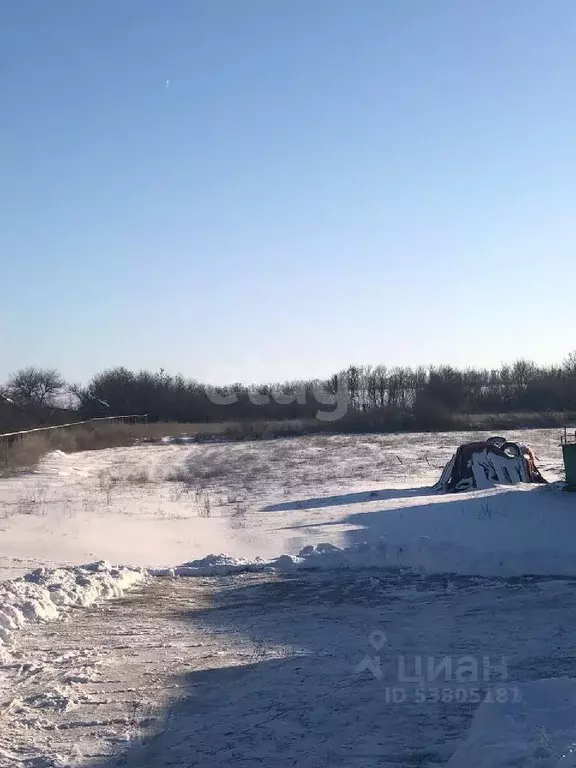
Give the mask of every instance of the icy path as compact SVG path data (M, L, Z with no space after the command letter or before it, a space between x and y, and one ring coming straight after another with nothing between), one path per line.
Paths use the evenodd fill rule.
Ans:
M18 651L22 662L8 669L0 699L0 767L43 768L57 766L219 768L347 766L399 768L445 764L465 736L478 705L475 690L499 684L510 702L519 681L576 675L574 582L525 579L509 582L471 578L448 579L369 571L300 574L292 579L267 574L246 574L222 578L156 579L126 597L91 609L77 609L67 623L32 627L22 635ZM499 665L505 656L506 678L500 682L501 670L494 670L491 681L472 682L456 702L455 691L462 683L425 680L423 685L400 680L399 660L402 655L413 674L415 658L451 659L454 669L464 655ZM381 675L357 668L368 657ZM436 688L453 690L444 700L436 701ZM403 692L396 704L390 699L391 687ZM416 690L424 690L424 700L419 700Z

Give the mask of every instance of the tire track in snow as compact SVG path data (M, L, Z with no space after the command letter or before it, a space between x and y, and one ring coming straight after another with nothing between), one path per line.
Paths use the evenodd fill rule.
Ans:
M178 691L177 677L206 657L206 638L198 638L192 626L181 621L182 611L192 601L199 606L205 604L212 587L203 580L178 581L156 579L127 596L89 609L74 609L64 624L30 626L20 637L13 663L5 668L4 690L0 690L0 766L81 765L105 758L118 749L118 745L141 737L155 722Z
M372 569L363 571L313 572L287 577L261 573L212 578L155 578L125 597L87 609L73 609L67 622L32 626L19 637L18 657L8 671L9 689L0 694L0 768L120 768L206 768L267 766L398 768L410 765L430 768L448 760L471 722L477 703L431 701L394 704L386 699L386 686L397 684L395 663L401 654L458 658L468 654L497 660L506 655L511 681L576 675L571 625L576 619L572 581L421 577ZM366 654L380 658L383 679L354 672ZM387 644L376 652L369 639L376 629L386 631Z

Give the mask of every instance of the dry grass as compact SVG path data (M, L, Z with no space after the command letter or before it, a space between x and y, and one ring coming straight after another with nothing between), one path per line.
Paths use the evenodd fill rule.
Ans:
M322 432L311 439L318 449L327 447L334 438L325 434L338 429L339 425L293 420L276 422L200 423L182 424L178 423L124 424L98 422L77 427L57 429L32 434L10 447L0 444L0 476L26 471L33 467L42 456L54 450L61 450L67 453L128 446L141 442L156 442L163 437L204 436L208 439L220 436L231 441L249 441ZM570 415L553 413L541 414L515 413L511 414L475 414L457 415L451 425L452 429L499 430L530 426L547 427L560 425L568 420ZM251 460L248 456L235 457L235 467L225 466L221 458L213 455L201 466L190 465L177 476L169 478L185 483L205 485L215 480L239 473L238 461L244 465L242 474L256 474L262 478L268 473L266 466L247 468ZM284 443L269 455L269 461L290 464L296 460ZM369 453L369 449L359 444L356 451ZM135 485L148 482L143 478L134 478Z
M310 465L310 454L303 454L303 444L299 441L289 440L269 441L265 450L257 448L250 442L232 443L226 446L204 446L201 451L196 451L187 458L184 464L178 467L166 477L166 480L181 484L186 488L208 489L228 495L227 504L236 503L240 495L257 487L262 487L280 474L288 484ZM317 455L319 451L326 450L330 445L330 438L312 436L307 438L306 447ZM316 470L311 470L314 477Z
M12 474L32 468L43 455L55 450L61 450L67 453L128 446L141 442L156 442L163 437L216 437L221 436L231 440L260 439L276 436L298 434L306 427L301 421L288 422L236 423L193 423L187 424L158 422L149 424L138 424L98 423L34 433L15 443L11 446L0 444L0 475Z
M224 456L218 451L208 449L200 455L195 456L188 461L185 466L180 467L166 477L167 481L182 483L189 487L203 488L217 480L225 480L237 474L237 470L228 458ZM240 462L242 463L244 457L240 457Z
M235 440L255 440L294 436L306 434L310 431L318 430L322 424L317 422L300 420L294 420L278 421L246 422L230 423L222 426L224 427L223 434L230 439Z
M211 427L217 425L169 424L160 423L148 424L99 423L88 424L77 427L65 428L33 433L10 446L0 447L0 475L12 474L32 468L43 455L55 450L61 450L68 453L109 448L129 446L139 442L154 442L165 436L177 436L194 434L202 427Z
M575 420L575 414L566 412L513 412L508 413L460 414L455 414L453 418L455 429L486 431L537 428L549 428L560 427Z

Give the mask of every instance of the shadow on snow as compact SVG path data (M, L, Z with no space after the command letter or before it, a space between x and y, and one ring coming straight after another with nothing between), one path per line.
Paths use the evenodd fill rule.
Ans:
M554 598L535 581L522 584L493 580L436 578L374 570L351 572L319 572L266 581L262 575L220 578L221 588L210 607L185 612L181 621L223 638L222 652L209 659L213 668L190 672L179 681L181 696L167 707L159 727L114 757L92 765L102 768L177 768L251 768L255 766L283 768L417 766L431 768L448 760L467 729L478 704L469 702L416 701L409 692L406 702L391 704L385 690L398 684L398 656L460 657L469 654L500 659L505 653L511 681L576 675L576 662L571 651L570 633L560 631L576 620L570 584ZM368 671L357 673L358 664L367 657L378 663L379 677ZM387 633L384 646L376 648L370 639L375 630Z
M362 503L406 498L430 495L433 491L429 488L416 487L418 488L387 489L353 493L285 502L268 506L262 511L271 512L277 512L340 506Z

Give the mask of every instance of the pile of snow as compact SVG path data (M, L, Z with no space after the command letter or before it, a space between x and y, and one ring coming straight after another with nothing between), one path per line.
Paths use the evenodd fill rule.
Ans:
M162 445L184 445L197 442L197 438L193 436L184 435L177 437L166 436L161 438L159 442Z
M143 570L124 567L115 568L105 561L80 566L50 570L42 568L33 571L23 577L0 583L0 654L4 645L10 643L14 631L31 621L56 621L67 607L76 606L88 607L100 599L120 596L123 592L144 578L146 574Z
M168 436L163 437L158 441L160 445L187 445L201 443L218 443L229 442L228 438L223 435L198 433L194 435Z
M280 568L331 570L373 568L404 568L424 574L450 573L464 575L491 577L511 577L529 575L558 576L576 576L576 558L573 552L563 552L556 549L528 549L519 552L499 549L489 552L479 550L447 541L435 543L425 536L399 545L384 538L377 542L361 543L342 549L328 545L308 546L295 557L284 556L275 561L275 567Z
M576 679L562 678L519 683L489 691L485 700L478 710L466 740L449 761L447 768L508 768L513 765L528 768L573 768L576 764Z
M174 567L148 570L151 576L181 577L191 576L195 577L208 576L223 576L243 572L253 572L265 570L274 570L274 561L266 561L259 558L252 560L244 558L237 558L222 554L211 554L203 558L194 560Z
M576 576L576 556L574 552L557 549L528 548L520 550L497 548L491 551L485 551L474 548L473 542L468 546L447 541L435 542L426 536L400 544L390 541L385 537L373 542L362 542L342 549L329 543L305 546L297 555L285 554L272 560L236 558L221 554L214 554L171 568L150 570L151 575L179 577L221 576L244 572L273 571L284 573L309 570L360 570L368 568L389 569L403 568L423 574L448 573L489 577L512 577L528 575L559 576Z

